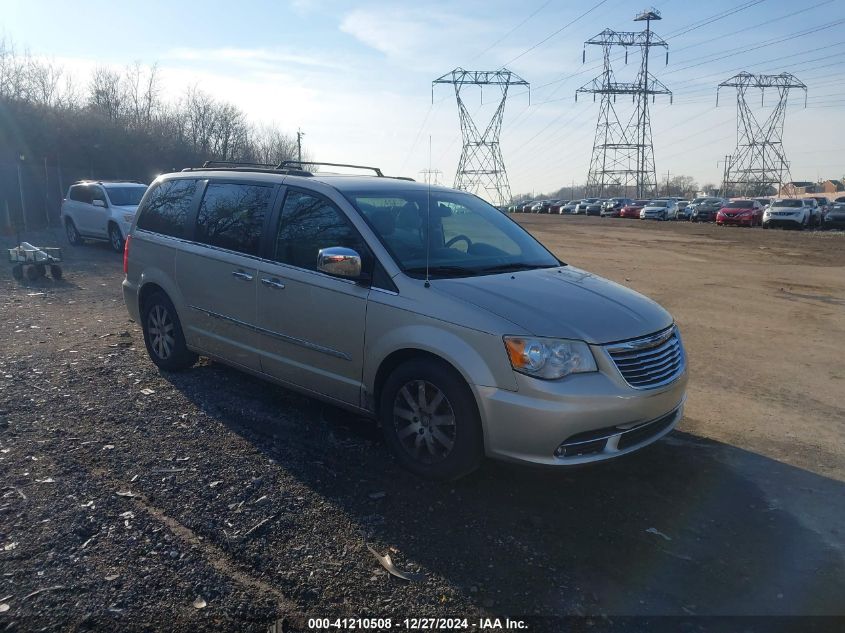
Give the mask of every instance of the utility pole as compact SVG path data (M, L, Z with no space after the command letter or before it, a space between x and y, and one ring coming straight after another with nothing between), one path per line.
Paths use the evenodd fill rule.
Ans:
M49 183L49 178L47 161L47 157L44 156L44 161L45 183L44 187L45 195L45 216L47 224L47 228L50 228L50 224Z
M24 232L27 232L28 228L27 221L23 183L22 170L22 165L25 160L25 154L20 154L17 166L17 170L21 208L21 215L23 224ZM18 236L18 242L20 242L19 235Z
M434 84L449 84L454 86L459 113L463 147L453 187L477 194L484 193L496 206L503 206L509 203L512 197L501 151L499 140L508 90L510 86L520 86L529 87L529 83L505 68L494 71L468 71L459 67L433 81L432 86L432 104ZM482 90L485 85L497 86L501 91L501 99L490 121L480 133L461 96L461 91L464 86L479 86Z
M302 158L302 149L301 140L304 133L299 128L297 131L297 146L298 160L301 168Z
M807 86L793 75L788 73L769 75L742 72L719 84L717 91L717 107L720 88L731 87L737 90L737 145L723 182L723 190L732 190L736 196L769 196L773 188L778 194L782 188L785 175L789 176L789 163L786 158L782 141L786 107L790 88L804 90L805 108L807 103ZM778 103L766 119L759 121L746 100L746 92L751 89L761 89L761 108L765 88L775 88L778 95Z
M671 171L667 170L666 188L666 192L665 195L668 196L671 194L670 187L670 172Z
M652 47L662 47L667 50L666 59L668 64L668 43L650 30L650 21L662 19L658 10L654 9L639 13L633 21L646 21L646 30L639 32L619 32L606 29L584 44L602 46L604 63L602 74L577 90L575 95L586 93L601 96L599 116L596 127L592 156L587 179L586 194L603 198L612 187L626 190L629 185L635 186L636 198L646 198L656 194L658 188L648 105L659 94L672 96L672 92L649 72L649 52ZM611 63L611 50L614 46L625 48L625 60L627 64L628 48L639 47L641 51L640 69L635 82L616 82ZM636 108L633 114L620 117L616 109L616 98L621 95L631 95ZM585 47L583 59L587 59Z
M728 174L730 170L731 155L725 155L724 161L717 161L717 168L719 162L723 162L723 172L722 185L720 191L722 198L728 198L727 185Z

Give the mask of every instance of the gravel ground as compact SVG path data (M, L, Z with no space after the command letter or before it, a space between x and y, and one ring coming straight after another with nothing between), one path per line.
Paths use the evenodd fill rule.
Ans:
M188 372L164 375L148 361L139 328L129 321L121 299L121 258L100 244L66 250L65 280L20 284L0 268L0 625L15 630L91 630L266 631L275 621L292 630L305 630L308 617L466 617L595 616L595 631L618 615L845 615L845 537L840 526L845 507L841 471L843 408L829 403L805 429L795 428L794 453L812 446L815 423L833 426L835 443L824 456L783 459L776 448L739 428L703 424L704 396L691 390L692 419L663 441L635 455L600 467L554 472L489 463L471 477L449 484L428 484L405 473L392 462L374 424L205 360ZM545 217L520 220L559 251L581 242L598 261L616 241L593 219L554 225ZM767 231L770 248L792 248L842 275L842 243ZM687 227L637 224L636 235L654 242L690 235L704 251L711 246ZM368 545L424 579L407 582L388 575L368 550ZM41 233L29 240L63 245L59 234ZM842 304L827 304L837 327L842 327ZM687 336L691 358L704 345ZM534 630L557 628L552 620L538 620ZM842 359L842 337L828 343Z

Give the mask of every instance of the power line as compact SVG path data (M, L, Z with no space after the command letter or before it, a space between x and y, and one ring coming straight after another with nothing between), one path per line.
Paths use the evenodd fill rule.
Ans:
M551 34L539 42L530 47L503 65L504 66L508 66L518 59L540 46L550 39L592 12L607 2L607 0L601 0L592 7Z
M706 42L693 44L675 49L676 53L705 44L704 43L708 44L714 41L742 33L754 29L758 29L763 26L804 13L835 1L833 0L824 0L824 1L810 7L807 7L763 22L755 23L752 25L735 31L710 38Z
M697 63L667 71L667 75L717 61L743 53L749 52L770 46L775 44L779 44L800 37L832 28L845 22L845 18L823 25L815 26L803 31L790 36L771 39L750 47L732 49L717 57L700 61Z
M474 57L471 61L475 61L506 39L513 33L525 24L550 4L552 0L547 0L544 3L518 24L507 32L504 36L497 40L486 49Z

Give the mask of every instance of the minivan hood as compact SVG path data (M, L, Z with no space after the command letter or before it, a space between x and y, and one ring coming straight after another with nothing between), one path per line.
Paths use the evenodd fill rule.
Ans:
M437 280L436 288L456 299L470 303L511 322L537 336L577 339L598 344L645 336L670 326L673 320L670 314L657 303L634 291L608 280L571 266L466 278Z

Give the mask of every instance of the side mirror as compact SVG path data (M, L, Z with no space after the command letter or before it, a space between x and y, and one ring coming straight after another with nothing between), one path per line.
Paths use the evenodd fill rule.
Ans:
M363 277L361 273L362 265L361 257L355 250L344 247L327 247L319 250L317 258L317 270L333 276L355 280L359 280Z
M100 199L95 199L92 201L92 205L96 207L106 208L106 206L107 206L105 201Z

